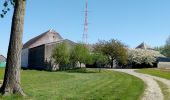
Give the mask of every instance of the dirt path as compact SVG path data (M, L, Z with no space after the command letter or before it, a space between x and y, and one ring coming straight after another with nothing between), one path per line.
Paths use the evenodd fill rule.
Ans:
M133 69L110 69L112 70L122 72L127 73L131 75L135 76L143 80L147 86L145 90L144 95L142 99L143 100L163 100L164 98L161 90L157 82L155 81L156 77L155 77L148 75L140 73L135 72L135 70ZM160 80L162 80L161 78Z

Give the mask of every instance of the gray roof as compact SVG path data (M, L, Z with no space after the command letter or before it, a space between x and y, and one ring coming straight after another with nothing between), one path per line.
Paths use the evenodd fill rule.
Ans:
M158 61L161 62L170 62L170 58L166 57L158 57Z
M63 39L58 41L45 44L46 45L58 44L64 42L65 42L71 45L75 45L76 43L68 39Z
M36 47L37 46L48 43L57 41L63 39L60 35L60 34L55 31L56 30L51 29L47 31L31 39L23 45L23 49Z
M2 55L0 55L0 62L5 62L6 60L6 58Z
M148 50L152 49L150 46L143 42L144 43L142 43L135 48L138 49L143 49L147 50L148 48Z

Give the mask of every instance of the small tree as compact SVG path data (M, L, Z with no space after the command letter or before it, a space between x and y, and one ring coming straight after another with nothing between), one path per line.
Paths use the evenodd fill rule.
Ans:
M79 62L80 64L80 68L82 63L87 64L88 62L88 58L90 54L89 50L88 49L85 44L78 43L73 49L71 53L71 58L70 58L73 63Z
M64 43L59 44L58 43L53 51L52 58L53 58L55 63L58 65L59 65L59 69L61 70L62 69L62 65L64 65L64 66L68 64L69 63L69 59L70 55L69 49L66 42L62 42Z
M108 57L104 55L101 53L93 53L93 62L96 63L99 68L100 68L106 64L108 63Z

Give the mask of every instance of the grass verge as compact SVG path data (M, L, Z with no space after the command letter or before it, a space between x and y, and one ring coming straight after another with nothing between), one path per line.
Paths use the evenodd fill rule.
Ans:
M164 100L170 100L170 94L169 89L166 84L165 84L160 81L156 80L161 89L162 92L164 96Z
M164 69L158 69L154 68L156 69L152 68L154 69L140 69L135 71L137 72L147 74L148 74L159 77L164 78L170 80L170 70Z

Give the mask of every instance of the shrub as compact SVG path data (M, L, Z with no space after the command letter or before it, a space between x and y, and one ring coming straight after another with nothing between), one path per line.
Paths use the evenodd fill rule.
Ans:
M129 49L128 52L128 60L130 64L134 63L135 64L144 64L148 65L153 66L153 63L156 63L158 57L163 57L163 55L158 52L153 50L149 50L137 49Z

